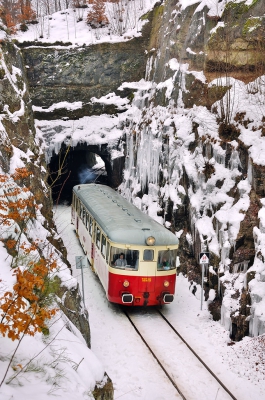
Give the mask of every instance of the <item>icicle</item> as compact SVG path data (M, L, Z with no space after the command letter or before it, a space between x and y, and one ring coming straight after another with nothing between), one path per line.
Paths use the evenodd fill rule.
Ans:
M145 80L148 80L146 81L150 80L150 77L152 69L153 59L153 55L148 59L146 67Z
M239 154L237 150L233 150L231 154L230 160L229 162L229 166L231 170L238 169L239 167L242 168L241 162L239 156Z
M205 148L205 154L206 158L211 159L212 157L212 146L210 142L207 142Z
M248 167L247 178L250 185L254 184L253 183L253 168L252 161L249 157Z
M233 273L236 274L241 270L241 263L236 263L235 265L234 263L233 269Z
M220 148L214 148L213 151L213 157L217 163L222 165L225 166L225 152Z
M223 302L221 308L221 325L223 325L227 331L230 331L232 325L231 323L230 312L229 308L226 307L223 300Z
M159 167L160 155L162 151L162 141L161 137L155 138L150 127L146 128L144 128L141 132L140 142L138 147L137 156L137 176L141 184L142 189L143 191L148 183L157 184L158 180Z
M249 263L249 260L244 260L243 263L243 271L241 271L245 274L247 272Z

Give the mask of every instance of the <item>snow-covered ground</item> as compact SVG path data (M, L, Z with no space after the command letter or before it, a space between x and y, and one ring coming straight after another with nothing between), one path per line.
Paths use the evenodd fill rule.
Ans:
M89 313L92 339L92 351L101 361L106 371L113 381L115 390L115 399L131 400L135 399L152 400L165 400L179 398L173 386L169 382L122 313L119 307L111 304L106 300L102 286L96 277L89 269L84 269L84 281L85 303ZM205 303L202 312L200 308L200 290L197 290L195 297L190 290L190 284L184 276L180 275L177 281L175 301L170 305L165 307L163 312L180 333L228 387L238 400L261 400L265 398L265 362L264 358L265 340L264 335L254 338L246 337L240 342L231 345L229 334L220 323L213 321ZM55 210L55 218L59 234L63 239L68 250L69 259L73 267L74 274L81 285L80 270L75 270L75 256L84 255L70 222L70 207L64 206L58 206ZM153 327L154 317L151 310L139 310L137 314L138 322L144 329L148 329L147 318L150 322L150 327ZM205 383L201 374L201 385L196 387L196 395L191 400L203 400ZM176 362L176 353L172 342L172 361ZM221 399L221 391L216 394L215 400ZM190 385L193 380L190 376L186 385ZM159 331L159 325L155 328Z
M128 2L124 0L120 0L117 5L110 1L105 3L105 12L108 18L109 23L106 27L93 29L86 22L87 15L89 8L67 8L46 16L46 11L39 11L37 15L38 24L29 24L27 32L18 31L15 38L20 41L36 41L36 47L40 43L49 43L61 42L68 43L68 46L72 47L105 42L117 42L126 41L141 35L141 30L146 21L141 19L140 17L150 11L157 2L156 0L136 0ZM195 12L200 10L207 6L209 10L207 15L214 16L221 16L227 0L180 0L179 5L182 10L197 3L198 6ZM245 0L247 4L253 0ZM117 16L120 16L119 20L124 22L119 22ZM33 0L33 6L36 1ZM56 44L60 47L60 43ZM237 0L239 2L244 0Z
M55 315L47 324L50 332L38 332L33 336L19 334L21 340L12 341L6 333L4 338L2 328L8 325L13 326L15 332L21 320L23 324L23 318L16 313L17 319L5 315L4 308L0 309L0 326L1 330L0 341L0 400L46 400L52 396L57 396L66 400L82 400L94 399L92 393L97 382L104 382L104 366L88 347L81 333L59 309ZM16 276L12 271L12 258L0 240L0 258L1 262L0 281L0 299L1 305L6 304L3 297L5 293L11 292L13 287L16 283ZM32 224L28 223L28 227L32 239L36 238L43 243L43 255L51 258L50 246L46 238L50 233L43 226L43 217L37 213L38 217ZM70 274L69 268L57 258L57 264L59 269L56 273L68 289L76 289L77 281ZM38 254L32 252L30 256L22 253L17 259L20 271L28 268L31 260L38 260ZM9 226L2 225L1 234L1 239L11 236L16 228L16 223ZM24 247L29 244L26 236L22 233L22 239ZM20 305L22 316L27 310ZM54 308L58 308L56 304L51 304Z
M15 38L21 41L36 41L36 46L40 43L49 43L62 42L67 43L71 47L86 45L90 45L95 43L110 42L117 42L126 41L141 35L142 26L147 22L141 20L140 16L151 10L156 2L155 0L136 0L128 3L123 0L120 2L121 8L111 2L106 2L105 8L105 12L110 23L105 27L93 29L86 23L87 14L90 8L83 8L79 9L70 8L59 11L49 15L43 15L38 18L38 24L30 24L26 32L18 31ZM119 14L124 22L118 22L116 18Z

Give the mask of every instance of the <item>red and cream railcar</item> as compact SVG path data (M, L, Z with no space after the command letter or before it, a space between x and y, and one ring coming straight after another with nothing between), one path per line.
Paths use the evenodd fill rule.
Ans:
M176 275L176 267L178 240L176 236L126 200L111 188L107 186L95 184L84 184L73 187L72 220L81 244L91 267L98 276L105 290L107 298L111 302L127 305L142 306L158 305L171 303L174 298Z

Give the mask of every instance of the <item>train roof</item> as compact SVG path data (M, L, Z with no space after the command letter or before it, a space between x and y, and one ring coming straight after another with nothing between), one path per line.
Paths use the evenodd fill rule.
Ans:
M155 246L170 246L178 244L178 239L175 235L125 199L118 193L109 187L98 184L83 184L74 186L73 190L107 235L110 240L114 242L121 243L139 245L146 245L146 240L149 236L153 236L156 240Z

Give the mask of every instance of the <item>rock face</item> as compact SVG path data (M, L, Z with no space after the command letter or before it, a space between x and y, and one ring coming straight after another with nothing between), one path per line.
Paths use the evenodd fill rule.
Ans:
M154 49L152 59L158 51L159 58L148 76L156 82L164 81L173 74L169 67L165 68L169 60L175 58L182 64L189 63L189 71L203 71L209 82L213 79L229 75L247 82L263 74L265 63L262 55L264 50L264 33L265 27L263 15L264 11L264 2L257 0L247 7L243 2L239 3L229 2L228 3L221 18L217 15L210 15L208 7L198 10L198 3L184 9L174 2L167 2L158 9L152 21L151 37L149 50ZM191 75L185 76L186 92L185 105L189 108L195 105L205 104L209 106L225 93L209 93L209 88L205 87L200 80L196 79ZM176 84L170 98L176 101L179 93L181 72L180 70L175 80Z
M112 400L114 397L114 392L113 385L110 379L106 373L105 378L105 382L104 387L100 386L100 384L98 385L97 386L93 392L93 397L94 395L95 400Z
M12 159L14 156L14 148L18 148L22 153L22 160L26 163L27 167L32 173L29 184L34 192L37 200L42 206L41 210L51 225L52 227L52 218L50 189L47 184L43 187L40 185L40 181L46 182L48 174L45 167L45 158L40 152L35 140L35 129L30 97L29 96L25 71L21 54L15 46L9 41L3 41L1 44L1 53L0 104L2 116L2 122L3 126L0 143L1 165L2 170L7 174L12 168Z
M0 149L0 161L1 173L11 174L15 172L16 167L25 166L32 174L28 178L20 180L21 187L27 186L34 195L36 201L40 206L40 222L46 230L48 246L52 248L62 262L70 268L65 247L58 236L53 222L51 192L47 183L48 173L46 167L45 158L36 139L36 135L31 102L21 52L7 39L1 42L0 55L0 88L1 126ZM62 299L58 303L61 309L80 331L85 339L90 348L90 329L87 314L82 310L80 293L78 286L71 290L58 283L57 296ZM113 399L113 388L111 380L106 375L102 387L95 387L95 398L109 400ZM31 232L25 229L22 235L31 243L32 241ZM41 257L45 257L45 250L39 245L36 250Z
M23 48L24 63L27 67L27 75L30 87L31 95L33 104L37 106L48 107L55 103L66 101L70 102L81 101L85 104L89 103L92 97L100 98L102 96L117 90L122 83L128 81L137 81L144 77L147 56L145 53L149 28L148 25L144 28L143 36L121 43L103 43L71 49L56 49L48 47L44 48L40 47L29 47ZM96 107L91 106L84 109L85 115L94 114L98 113Z
M34 41L31 46L21 44L26 72L33 105L45 109L56 103L65 102L82 102L82 106L76 110L59 109L49 112L37 110L33 114L38 120L65 119L75 120L84 117L104 114L115 115L121 112L115 105L103 105L99 102L91 101L92 98L100 98L110 93L115 93L122 97L128 97L132 100L133 94L131 90L117 90L123 82L137 81L144 78L147 58L146 47L148 46L150 30L150 22L143 27L143 35L122 43L101 43L92 45L66 49L49 47L37 47ZM112 153L118 149L119 142L109 143L105 142L89 144L81 143L66 155L67 173L72 175L67 181L62 192L53 192L53 200L57 200L58 194L63 199L70 200L72 186L79 181L78 174L85 165L90 168L84 160L84 154L94 153L100 156L105 163L106 177L104 181L111 187L117 187L122 183L124 164L124 154L112 160ZM67 146L62 146L60 155L53 153L50 165L51 173L58 170L60 156L65 157ZM59 183L64 184L64 175Z
M84 310L81 305L82 301L79 288L78 286L70 290L64 286L60 281L60 287L57 294L61 301L58 304L64 313L74 325L78 328L86 342L88 347L90 348L91 344L90 329L88 321L88 315L87 310Z
M252 80L264 72L264 59L262 56L264 49L264 19L262 16L264 13L264 4L260 1L252 1L252 4L238 3L232 2L228 3L223 14L222 19L225 23L225 27L219 26L211 36L208 43L207 50L206 71L211 76L220 71L224 73L231 72L233 76L246 82Z
M216 291L215 300L209 304L215 320L220 319L230 332L233 339L239 340L246 334L253 334L253 327L249 329L249 323L255 319L255 305L251 300L249 288L243 282L248 270L263 268L258 260L264 260L263 251L257 258L257 249L261 247L260 222L259 217L263 211L261 199L264 195L263 163L255 160L251 146L253 142L246 140L245 131L251 137L255 131L258 137L264 136L264 103L260 114L255 122L246 102L245 109L241 109L240 101L235 100L241 89L239 79L246 84L245 98L255 93L263 97L264 78L260 78L265 72L263 56L265 43L264 38L265 25L264 21L265 5L263 1L254 1L250 4L229 2L222 13L213 14L213 10L195 5L182 9L177 3L168 1L156 9L152 23L146 77L154 85L145 98L145 105L140 122L133 123L126 142L131 146L127 153L134 152L134 159L125 163L126 178L121 187L122 192L144 210L157 208L158 217L174 231L182 232L180 254L181 270L195 283L201 283L201 273L198 264L200 250L207 248L211 254L211 265L205 286L205 299L212 290ZM155 176L145 167L144 159L151 160L154 166L159 157L159 168ZM231 210L231 218L235 217L239 206L238 224L234 231L233 221L225 216ZM260 332L264 332L264 327L260 321ZM129 135L135 138L129 142ZM227 176L232 179L228 185ZM155 146L149 145L153 139ZM215 78L214 84L208 84ZM259 281L259 272L255 279Z

